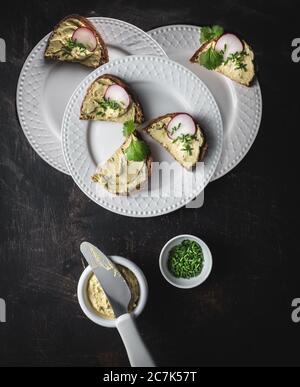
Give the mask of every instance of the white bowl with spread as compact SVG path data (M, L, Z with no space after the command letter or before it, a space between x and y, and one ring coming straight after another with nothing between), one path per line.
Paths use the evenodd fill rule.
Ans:
M179 288L186 289L193 288L203 283L208 277L212 269L212 255L210 250L206 243L199 238L193 235L183 234L184 235L179 235L173 238L166 243L161 251L159 259L159 264L160 270L162 274L167 281L174 286ZM203 266L201 272L196 276L188 279L175 277L170 271L168 267L168 262L171 249L174 247L181 244L185 240L195 241L201 247L203 254Z
M77 294L80 305L85 315L96 324L106 327L110 327L112 328L116 326L115 319L109 319L101 316L93 307L89 299L88 294L88 285L89 281L93 274L93 272L90 266L87 266L80 277L77 289ZM134 315L136 317L141 314L146 304L148 296L148 286L147 281L142 271L136 264L129 260L123 257L119 256L109 256L110 259L115 263L129 269L134 275L138 281L140 293L136 308L132 312Z

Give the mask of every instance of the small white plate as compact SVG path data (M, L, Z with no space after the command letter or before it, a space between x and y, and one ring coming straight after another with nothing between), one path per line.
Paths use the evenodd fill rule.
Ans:
M253 143L258 132L261 120L262 110L262 100L260 88L257 79L250 88L240 85L234 82L222 75L208 70L197 64L190 63L189 59L199 47L200 27L187 25L171 25L157 28L148 32L150 36L156 40L162 47L165 51L169 58L185 66L197 75L209 88L216 100L220 110L223 122L224 134L223 149L219 164L211 180L218 179L234 168L245 156Z
M159 264L161 272L165 279L171 284L176 287L184 289L188 289L193 288L200 285L207 279L211 272L212 268L212 256L210 250L206 244L199 238L195 236L191 235L178 235L167 242L163 248L160 254L159 260ZM169 254L172 248L178 245L185 240L189 240L194 241L198 243L202 249L204 258L203 267L201 273L197 276L189 279L179 278L174 277L168 268L168 264Z
M221 116L217 105L211 93L200 79L184 67L168 59L155 56L129 56L122 59L118 59L101 67L88 76L78 87L71 98L65 112L62 128L63 151L68 168L74 180L81 190L92 200L103 207L119 214L136 217L148 217L162 215L175 210L183 206L199 195L211 179L219 160L221 154L223 133ZM87 89L94 80L104 73L113 74L123 79L133 88L141 102L147 120L172 112L184 111L192 115L201 125L206 135L209 146L204 161L198 170L187 172L179 164L175 163L186 178L192 178L195 183L187 186L182 195L178 195L174 190L165 196L161 194L162 185L158 184L128 197L122 196L110 195L101 189L100 185L92 182L91 176L95 173L97 165L107 160L124 141L121 124L96 121L84 121L79 119L81 105ZM147 136L155 162L167 162L160 165L165 172L172 159L165 149ZM178 187L182 185L181 173L175 173L173 187Z
M64 173L69 174L63 156L61 146L61 124L64 111L69 99L77 86L93 70L76 63L61 63L44 60L44 51L50 34L47 34L36 46L28 56L21 71L17 88L17 109L21 126L25 135L33 148L48 164ZM102 36L108 47L109 56L110 60L130 55L151 55L166 56L161 47L146 33L133 25L119 20L101 17L93 17L89 19Z

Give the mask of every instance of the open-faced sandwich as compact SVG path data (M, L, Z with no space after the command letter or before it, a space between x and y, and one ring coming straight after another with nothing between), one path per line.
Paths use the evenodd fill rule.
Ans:
M54 29L48 40L48 43L44 55L46 59L68 62L78 62L89 67L96 68L109 61L107 48L101 36L89 20L79 15L71 15L66 17L57 24Z
M145 129L148 134L165 148L181 165L187 169L191 169L197 162L202 160L206 151L207 147L206 139L202 130L200 127L188 113L170 113L152 120Z
M103 188L111 193L119 195L127 195L141 189L146 183L151 173L151 164L152 160L149 147L142 139L135 129L135 125L133 121L129 121L124 124L123 132L126 137L125 141L105 163L97 168L96 173L92 176L92 180L100 184Z
M199 64L210 70L218 72L243 85L249 86L254 78L255 74L254 58L254 54L250 46L246 42L235 35L230 33L225 33L222 27L216 25L211 27L201 27L200 40L201 45L189 61Z
M108 74L104 74L96 79L91 85L88 90L82 104L80 119L87 120L92 120L109 121L123 123L132 120L137 124L140 124L144 122L144 115L141 105L129 86L125 84L125 82L115 76Z

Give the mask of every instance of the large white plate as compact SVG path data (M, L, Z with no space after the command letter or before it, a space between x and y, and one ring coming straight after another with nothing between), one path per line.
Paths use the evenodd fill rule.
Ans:
M69 174L63 156L61 148L61 124L64 111L68 101L78 84L93 70L79 64L69 63L46 62L43 55L48 39L49 33L37 45L29 55L22 69L19 79L17 90L17 108L21 126L29 142L36 152L49 164L60 171ZM108 47L109 57L113 59L130 55L152 55L165 56L164 52L155 40L138 28L125 22L115 19L99 17L91 17L90 19L102 36Z
M160 215L173 211L189 202L202 191L213 175L221 154L223 132L221 116L217 105L209 90L200 79L184 67L166 58L150 56L130 56L125 58L116 60L97 69L84 80L76 90L70 100L65 112L62 128L62 139L64 156L69 170L75 182L86 195L98 204L114 212L128 216L145 217ZM198 180L199 183L181 197L175 194L164 198L159 193L159 187L151 187L151 193L156 195L145 198L142 191L133 196L127 197L111 195L104 197L99 190L99 185L92 182L91 177L94 173L97 165L105 161L124 140L122 133L122 124L79 120L80 108L86 91L89 86L96 78L105 73L109 73L120 77L129 83L138 95L144 109L146 121L170 112L185 111L191 114L201 123L207 136L209 147L205 160L203 179ZM148 138L152 152L155 161L172 161L170 155L158 144ZM192 174L197 172L187 172Z
M199 47L200 27L185 25L172 25L157 28L148 32L150 36L156 40L162 47L170 58L188 68L196 74L209 88L216 100L222 116L224 132L224 137L222 154L218 165L212 180L222 177L236 166L244 157L252 145L258 132L261 120L262 110L262 98L259 84L257 79L250 88L240 85L221 75L206 69L196 64L190 63L189 59Z

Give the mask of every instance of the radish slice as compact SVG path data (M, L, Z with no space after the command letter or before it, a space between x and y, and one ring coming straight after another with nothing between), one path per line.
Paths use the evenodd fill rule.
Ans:
M219 51L224 51L224 60L227 60L230 55L233 54L244 51L243 50L243 44L239 38L235 35L234 34L226 33L221 36L218 40L215 46L215 50L221 52Z
M83 44L86 47L91 51L94 51L97 46L97 42L96 37L93 31L88 28L84 27L79 27L73 34L72 38L75 42Z
M179 113L171 120L167 126L168 136L173 140L182 135L194 135L196 132L196 127L195 123L193 119L189 114L183 113Z
M105 99L115 101L122 104L122 105L125 109L129 106L130 102L130 98L128 94L124 88L116 84L115 84L108 87L104 95Z

